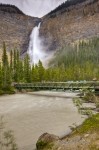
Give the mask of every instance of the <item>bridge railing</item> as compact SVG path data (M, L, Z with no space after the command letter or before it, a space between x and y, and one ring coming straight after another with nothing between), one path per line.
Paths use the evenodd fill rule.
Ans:
M14 84L15 88L21 89L28 88L57 88L55 89L59 88L70 89L75 88L73 89L87 88L85 89L90 88L91 89L92 88L99 87L99 81L78 81L80 82L76 81L78 82L68 81L70 82L41 82L27 83L18 83Z

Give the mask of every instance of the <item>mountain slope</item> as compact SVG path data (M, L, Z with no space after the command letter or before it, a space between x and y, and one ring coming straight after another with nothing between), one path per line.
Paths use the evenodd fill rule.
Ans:
M69 43L74 42L78 40L84 39L88 39L94 37L99 36L99 0L82 0L84 1L78 0L70 0L72 1L68 1L64 4L63 4L50 13L44 17L42 22L40 34L43 39L44 37L44 41L45 45L48 45L48 50L55 50L60 49Z
M21 11L16 7L11 5L0 5L0 49L2 48L2 44L5 40L8 50L12 49L16 47L21 50L21 54L22 54L27 51L29 43L30 37L31 32L34 26L35 26L42 20L40 32L40 35L42 39L45 50L52 51L60 49L70 43L74 42L78 40L85 39L93 38L94 37L99 36L99 0L72 0L64 3L53 11L48 14L41 19L27 16Z
M17 47L17 49L21 50L22 54L23 53L27 50L29 41L29 38L32 30L35 25L38 24L39 20L38 18L35 18L24 15L23 12L20 11L17 7L10 5L0 5L0 49L2 49L2 44L5 40L5 44L6 43L8 50L14 49L12 48Z

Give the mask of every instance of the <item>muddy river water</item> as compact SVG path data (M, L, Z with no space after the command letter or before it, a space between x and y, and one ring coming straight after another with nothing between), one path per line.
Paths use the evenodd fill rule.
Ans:
M35 144L40 135L41 135L46 132L60 136L62 136L70 131L69 125L70 127L73 123L80 124L81 124L84 119L80 114L78 114L77 108L73 105L72 97L75 97L76 93L58 92L44 92L42 91L40 92L24 94L19 94L3 96L0 97L0 116L4 115L4 118L7 123L6 125L8 129L10 129L14 131L14 135L16 138L16 142L18 145L20 150L32 150L35 148Z

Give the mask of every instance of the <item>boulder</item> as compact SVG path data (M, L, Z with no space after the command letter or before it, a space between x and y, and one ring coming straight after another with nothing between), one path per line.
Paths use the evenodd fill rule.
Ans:
M37 142L36 146L37 150L41 150L48 149L52 147L53 147L54 143L55 142L59 141L59 137L52 134L44 133L45 134L41 135Z

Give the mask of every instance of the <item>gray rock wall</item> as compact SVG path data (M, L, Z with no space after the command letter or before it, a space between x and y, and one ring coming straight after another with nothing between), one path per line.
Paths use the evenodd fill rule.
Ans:
M7 7L7 12L5 8L2 8L2 6L0 6L0 49L2 49L2 44L4 40L7 46L7 49L8 51L15 48L15 47L21 51L21 55L22 54L27 51L28 46L29 42L30 35L33 28L37 23L38 25L39 19L37 18L30 17L25 15L19 11L19 13L18 13L17 8L10 9L12 8L10 7L14 7L12 6ZM13 10L16 9L15 11Z

